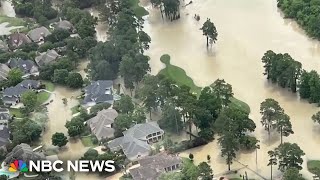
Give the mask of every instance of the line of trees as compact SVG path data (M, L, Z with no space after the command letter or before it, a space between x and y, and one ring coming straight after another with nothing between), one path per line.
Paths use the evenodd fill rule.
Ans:
M263 55L262 60L264 64L264 68L265 70L264 75L266 75L268 80L274 83L276 83L280 86L284 88L289 88L293 92L299 91L300 97L304 99L308 99L310 103L316 103L320 104L320 76L317 71L313 70L309 72L302 69L302 66L300 62L296 61L287 53L283 54L280 53L278 54L270 50Z
M319 27L320 19L320 13L319 15L320 9L319 2L317 1L294 0L278 0L278 7L281 9L284 14L286 18L290 18L295 19L300 26L311 36L319 39L320 37L320 25Z
M151 2L152 6L160 9L160 11L162 19L165 17L163 16L164 14L166 17L167 18L172 21L180 18L180 0L151 0Z

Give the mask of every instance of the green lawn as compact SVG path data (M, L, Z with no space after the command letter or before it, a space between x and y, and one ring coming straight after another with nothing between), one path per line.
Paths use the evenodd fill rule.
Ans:
M307 162L307 167L308 171L314 174L319 175L320 175L320 160L311 160Z
M143 7L139 6L139 0L133 0L129 1L131 2L131 7L134 12L135 13L137 17L142 17L149 14L148 10L147 12L146 9Z
M18 118L23 118L23 116L20 110L21 109L17 109L11 108L9 110L11 115L13 115Z
M78 105L76 106L75 106L71 108L72 114L76 114L76 113L80 112L79 109L79 105Z
M160 57L160 61L166 65L166 67L159 72L159 73L164 75L175 81L179 86L184 85L185 85L191 88L191 91L199 96L201 92L201 87L196 86L194 83L194 82L186 73L182 68L175 66L170 63L170 56L167 54L165 54ZM231 100L231 102L232 102L230 106L240 108L249 113L250 113L250 107L244 102L233 97Z
M24 26L26 24L24 20L25 19L12 17L4 16L0 16L0 23L8 22L9 24L9 26Z
M51 94L47 92L43 92L45 91L38 93L37 102L38 100L38 105L40 105L46 102L49 98ZM51 92L55 91L54 90L54 84L50 82L44 82L42 83L46 85L46 90L50 91Z
M81 139L82 144L86 147L96 147L97 145L98 144L94 144L92 140L92 136L90 135L88 136L82 136Z

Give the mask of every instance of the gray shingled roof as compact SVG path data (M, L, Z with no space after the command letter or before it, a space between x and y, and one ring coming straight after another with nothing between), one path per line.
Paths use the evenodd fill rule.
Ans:
M10 68L5 64L0 64L0 81L5 80L7 79L9 71L10 71Z
M42 26L43 27L36 28L28 32L28 34L27 34L32 41L36 42L40 41L38 40L43 37L43 38L51 34L51 33L46 27Z
M9 47L8 49L8 44L4 41L0 40L0 49L3 51L8 51Z
M36 160L41 160L45 159L45 157L43 153L41 153L33 152L33 149L27 144L23 143L19 145L18 145L15 147L13 149L10 153L8 153L4 161L4 162L8 163L7 164L12 162L13 160L17 159L22 160L26 162L28 162L31 160L35 161Z
M57 21L56 27L59 28L63 29L68 30L72 29L73 27L72 23L66 20L62 20L58 22Z
M38 72L38 68L35 63L34 61L30 60L24 60L20 58L12 58L10 59L8 64L10 68L18 68L25 74L29 74L30 72L30 74Z
M40 83L38 81L32 80L25 80L13 87L6 88L3 93L4 97L5 98L5 96L17 96L21 95L25 92L29 90L30 90L29 87L33 89L35 89L39 88ZM7 99L3 99L6 100L8 100Z
M114 122L114 120L118 115L117 111L113 109L105 109L103 110L98 112L96 116L88 120L87 122L90 127L93 134L100 140L103 138L110 138L114 137L114 129L111 127Z
M9 120L10 118L10 113L8 109L4 108L0 108L0 120Z
M143 158L139 160L138 161L140 165L139 167L132 169L129 170L134 180L154 180L158 178L161 174L166 172L164 168L170 167L177 164L181 165L182 161L180 157L178 156L168 155L164 153L161 153L156 155Z
M113 96L111 91L111 94L104 94L106 93L106 89L111 89L113 85L113 81L109 80L99 80L97 81L91 82L91 84L84 89L86 93L86 95L83 101L83 104L85 104L89 102L92 102L101 103L113 100Z
M35 60L39 67L47 65L51 63L56 60L59 56L59 54L54 50L49 50L46 52L42 53L38 56L35 59Z
M147 143L146 136L160 131L160 132L164 132L158 125L156 122L150 122L142 124L137 124L132 127L123 133L124 135L123 137L117 138L109 142L108 143L108 147L111 149L115 149L120 146L122 149L124 153L128 158L129 159L133 159L138 156L137 155L141 154L145 154L149 152L150 152L151 148L149 144Z
M25 34L21 33L18 33L16 32L14 33L10 35L9 34L8 41L9 46L16 47L17 47L24 44L30 43L32 42Z
M0 125L0 147L5 146L8 142L9 144L10 133L8 127L4 125Z

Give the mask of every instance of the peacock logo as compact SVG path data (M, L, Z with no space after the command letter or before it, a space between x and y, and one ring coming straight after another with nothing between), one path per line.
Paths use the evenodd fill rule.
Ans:
M14 162L10 164L9 171L10 172L18 172L16 171L24 172L28 172L29 169L28 168L25 162L21 160L14 160Z

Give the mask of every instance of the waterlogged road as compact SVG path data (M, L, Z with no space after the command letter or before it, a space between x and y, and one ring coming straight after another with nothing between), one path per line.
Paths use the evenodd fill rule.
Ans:
M248 103L251 108L250 116L255 122L257 126L254 134L261 142L261 148L258 152L258 162L256 166L255 153L242 153L237 156L240 162L244 163L264 176L270 178L270 168L266 166L268 161L267 152L279 144L279 136L273 136L269 139L260 122L259 105L265 98L273 98L277 100L291 118L295 134L283 140L289 142L296 143L303 149L306 154L302 172L305 177L312 179L311 174L306 171L306 160L311 159L320 159L320 127L314 124L310 118L313 114L319 110L316 106L299 99L292 93L268 83L262 74L263 70L261 58L266 51L271 49L276 52L289 53L294 58L302 63L304 68L308 70L314 69L320 72L320 42L309 39L295 23L289 20L284 20L276 5L276 0L195 0L192 4L181 10L182 18L175 22L164 22L161 18L159 11L148 6L150 14L145 23L145 30L152 38L151 48L147 53L151 58L150 62L153 75L157 73L163 66L159 59L162 54L166 53L170 54L172 63L184 69L197 85L202 86L209 85L218 78L222 78L232 85L236 97ZM209 153L212 157L211 164L215 174L226 171L227 167L224 159L220 157L220 149L215 140L208 145L190 150L181 154L186 157L191 151L195 156L196 163L206 161L206 157ZM208 16L214 22L219 34L217 43L211 51L207 51L204 37L199 29ZM193 19L193 14L199 14L201 18L200 23ZM235 162L231 167L235 169L243 167ZM247 170L251 178L261 179ZM280 175L276 170L275 174Z

